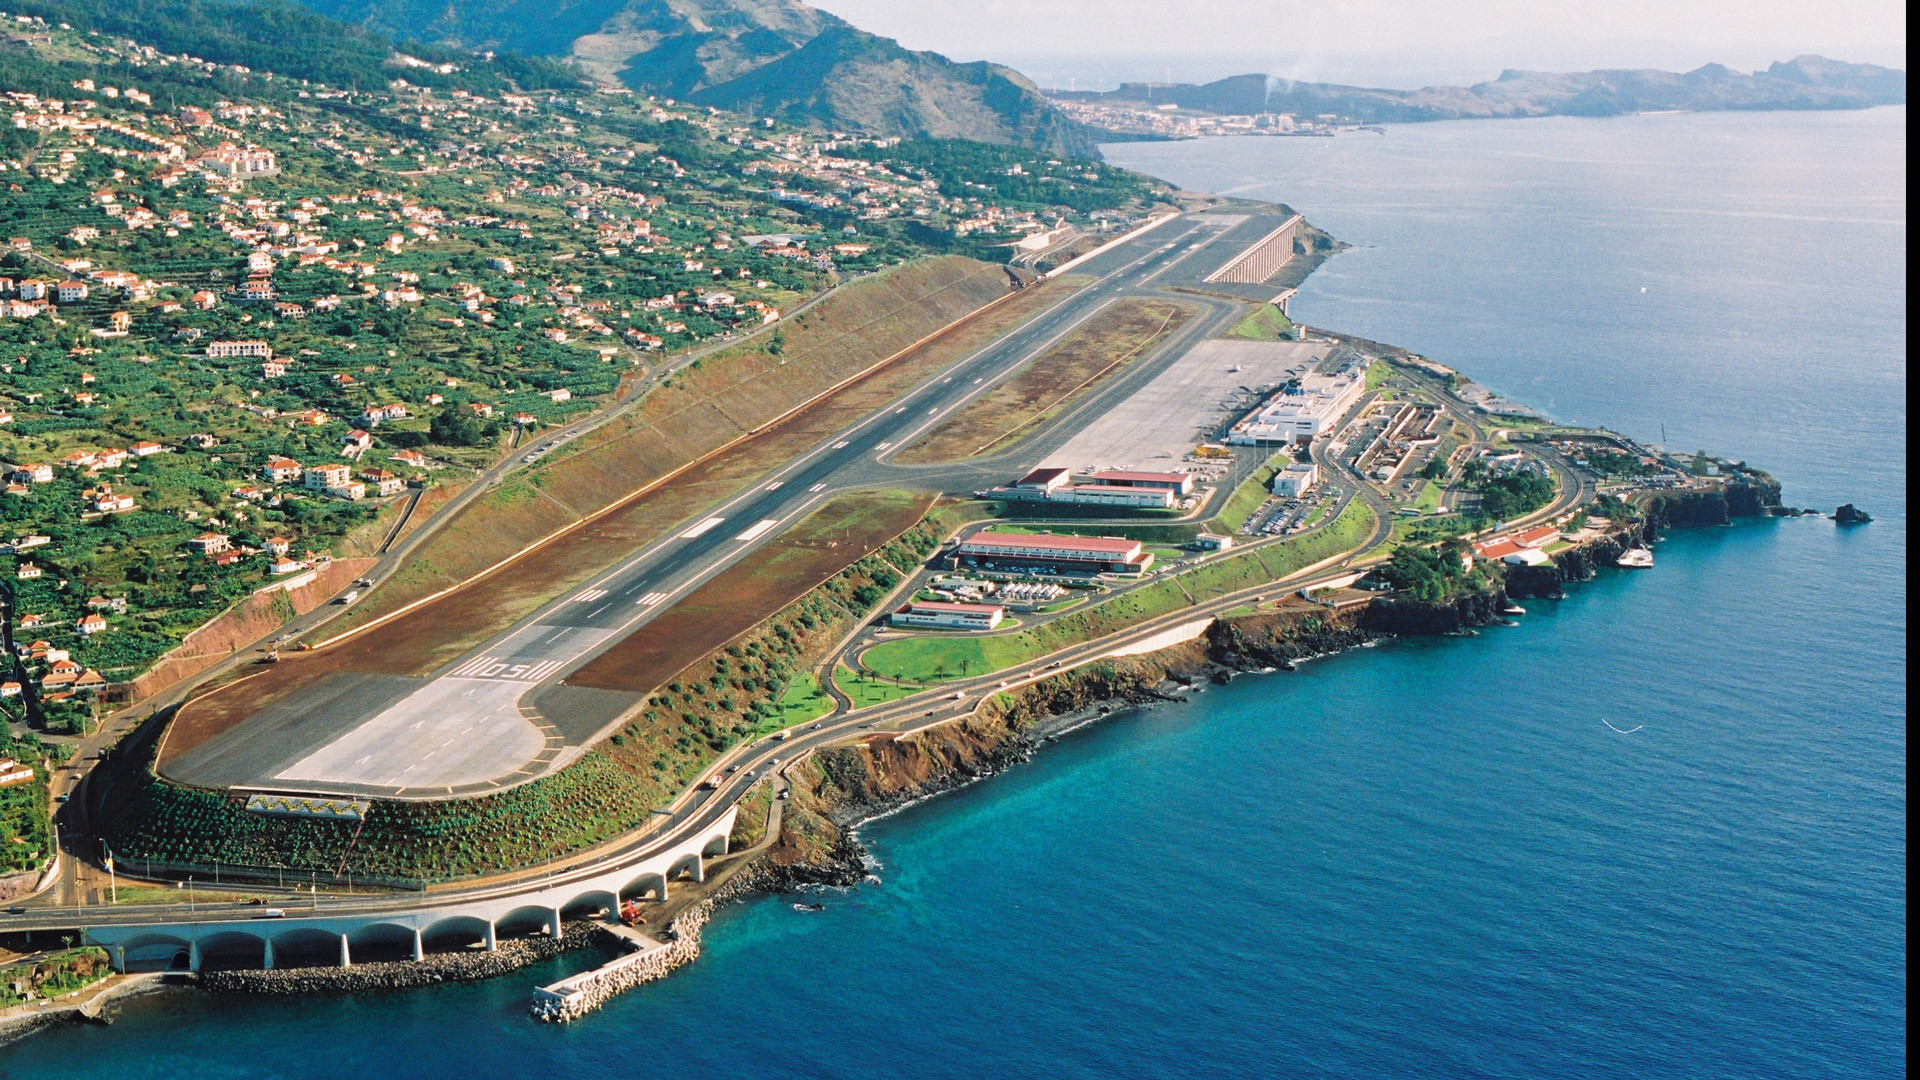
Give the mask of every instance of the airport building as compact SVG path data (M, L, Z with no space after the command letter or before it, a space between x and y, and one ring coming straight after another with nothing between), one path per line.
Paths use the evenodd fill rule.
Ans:
M1141 542L1119 538L1014 534L982 532L960 544L955 554L957 564L988 570L1014 571L1035 570L1080 573L1140 573L1151 567L1154 556L1142 550Z
M889 622L896 627L938 628L981 631L995 629L1005 619L1006 609L998 605L926 601L914 601L892 611Z
M1313 487L1320 480L1317 466L1312 461L1298 461L1275 473L1272 480L1271 490L1274 495L1285 497L1298 497Z
M1232 426L1227 441L1236 445L1280 445L1311 440L1333 429L1338 420L1356 404L1365 391L1364 366L1332 374L1309 374L1289 383L1253 413Z
M1193 477L1187 473L1168 472L1102 471L1093 473L1086 479L1093 485L1114 487L1169 490L1180 496L1192 494L1194 483Z

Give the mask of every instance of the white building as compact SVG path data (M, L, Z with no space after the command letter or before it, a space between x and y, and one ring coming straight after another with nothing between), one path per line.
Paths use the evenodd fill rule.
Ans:
M1227 441L1237 445L1285 444L1315 438L1331 430L1342 416L1358 401L1365 391L1364 367L1348 369L1336 374L1308 374L1289 384L1251 415L1232 426Z
M1319 482L1318 467L1312 461L1298 461L1277 472L1272 479L1271 490L1273 494L1284 497L1297 497L1305 493Z
M990 630L996 628L1005 617L1006 610L1004 606L930 601L915 601L902 606L890 615L890 623L897 627L921 627L968 630Z

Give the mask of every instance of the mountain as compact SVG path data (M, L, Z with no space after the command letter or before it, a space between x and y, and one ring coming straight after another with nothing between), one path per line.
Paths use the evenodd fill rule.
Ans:
M826 128L887 136L953 138L1022 145L1058 153L1093 154L1097 133L1063 116L1029 79L1010 69L982 62L958 64L937 53L906 50L893 40L862 31L839 18L795 0L509 0L485 5L472 0L303 0L309 7L340 20L400 36L474 49L503 48L532 55L571 55L594 74L658 95Z
M1906 72L1872 65L1846 63L1808 54L1747 75L1713 63L1684 74L1642 69L1603 70L1565 74L1508 70L1497 79L1467 87L1432 87L1408 91L1282 80L1262 75L1239 75L1203 85L1128 83L1111 92L1062 93L1059 98L1090 102L1176 104L1185 109L1228 115L1276 113L1310 116L1331 114L1358 122L1407 122L1466 118L1558 115L1611 116L1643 111L1796 110L1847 109L1906 103Z

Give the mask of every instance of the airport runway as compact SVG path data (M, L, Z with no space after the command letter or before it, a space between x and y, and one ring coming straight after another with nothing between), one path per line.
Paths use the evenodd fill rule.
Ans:
M915 469L887 465L882 460L1123 296L1151 295L1171 281L1185 282L1236 255L1241 245L1219 241L1244 219L1189 214L1124 243L1073 271L1096 279L1026 324L680 527L422 680L384 679L364 693L314 694L277 706L290 714L275 724L244 723L166 767L171 779L222 787L424 798L497 791L567 764L642 698L609 693L581 718L543 716L535 702L554 694L566 676L641 627L686 594L767 543L835 493L891 485L976 487L980 465ZM1181 294L1205 313L1053 425L1041 444L1057 442L1149 381L1198 341L1218 333L1237 305ZM1035 444L1021 454L1043 454L1048 447Z

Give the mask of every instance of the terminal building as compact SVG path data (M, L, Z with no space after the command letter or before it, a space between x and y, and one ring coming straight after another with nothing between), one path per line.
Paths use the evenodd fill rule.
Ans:
M1138 509L1173 509L1193 488L1193 477L1183 473L1107 471L1094 473L1075 484L1068 469L1047 467L1034 470L1008 486L981 492L983 496L1025 501Z
M1340 418L1356 404L1365 391L1364 366L1352 367L1335 374L1308 374L1286 384L1279 392L1251 414L1231 427L1227 441L1235 445L1280 445L1308 441L1332 430Z
M889 622L896 627L934 628L982 631L995 629L1005 619L1006 607L997 605L930 601L914 601L892 611Z
M954 556L957 565L996 571L1025 571L1038 570L1063 573L1142 573L1151 567L1154 556L1143 550L1140 542L1121 538L1015 534L982 532L961 543Z

